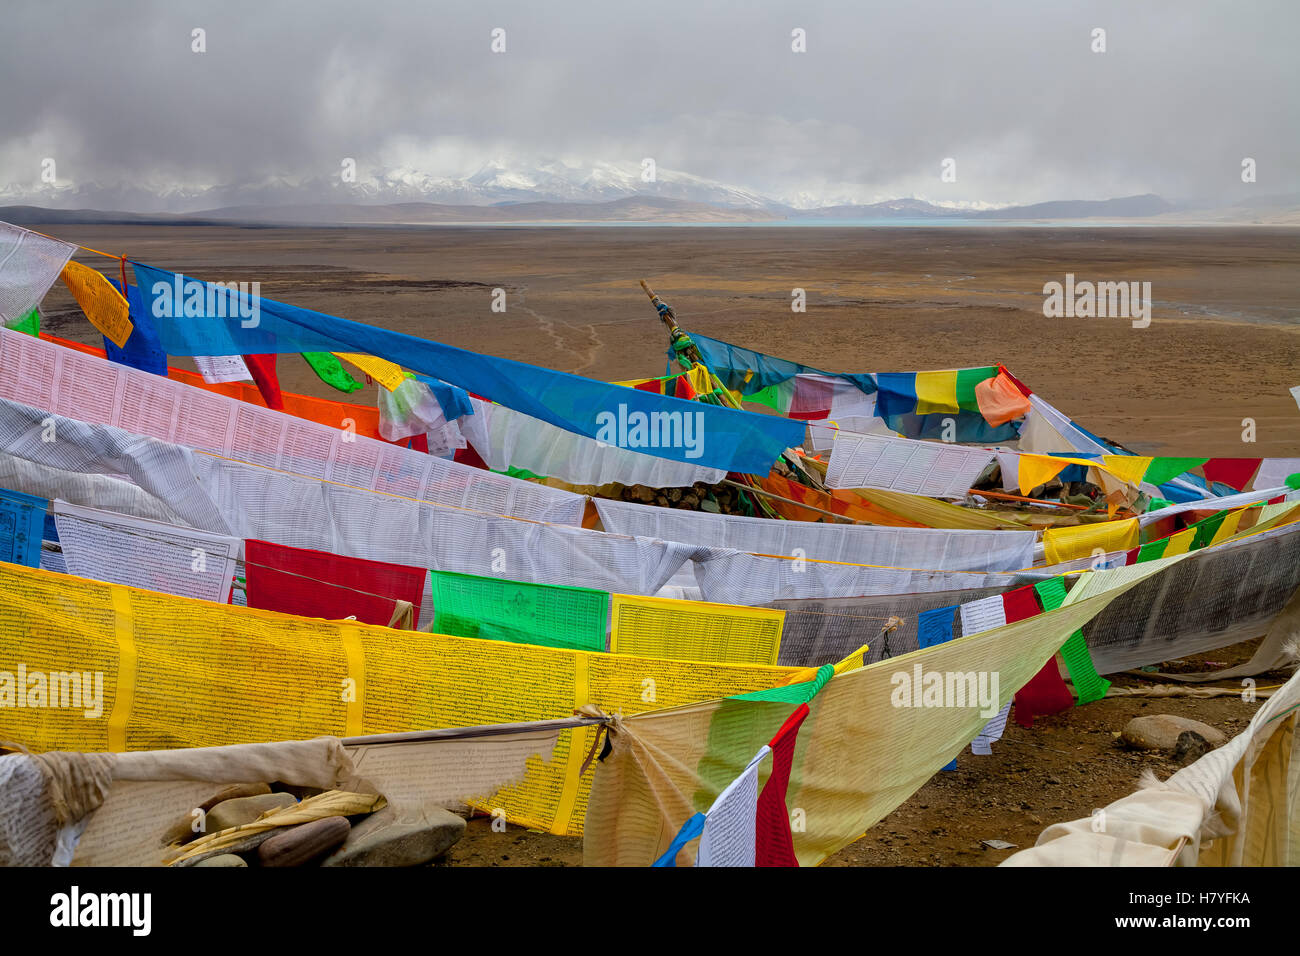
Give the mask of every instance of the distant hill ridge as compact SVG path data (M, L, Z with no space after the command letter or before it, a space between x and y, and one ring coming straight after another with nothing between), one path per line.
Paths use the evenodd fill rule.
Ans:
M1172 222L1270 223L1289 224L1300 222L1300 197L1265 196L1222 207L1178 206L1153 193L1105 200L1067 200L983 210L957 209L910 198L860 205L841 205L812 209L740 207L651 195L634 195L607 201L590 202L525 201L481 205L411 202L372 204L350 203L315 203L229 206L189 213L143 213L90 209L52 209L31 205L0 206L0 220L20 225L77 224L321 226L334 225L416 225L571 222L758 223L780 224L786 221L988 220L992 221L1118 219L1153 219Z

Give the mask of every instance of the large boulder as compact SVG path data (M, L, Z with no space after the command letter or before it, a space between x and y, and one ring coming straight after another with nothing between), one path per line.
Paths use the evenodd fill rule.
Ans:
M1125 745L1134 749L1172 751L1177 750L1180 735L1190 732L1203 738L1211 749L1222 746L1228 738L1222 732L1200 721L1168 714L1141 716L1133 719L1127 724L1121 734L1121 740Z

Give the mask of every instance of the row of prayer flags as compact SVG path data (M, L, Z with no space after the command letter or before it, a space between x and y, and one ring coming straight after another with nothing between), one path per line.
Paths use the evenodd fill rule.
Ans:
M713 390L707 369L698 365L688 370L671 375L661 377L614 382L614 384L662 395L668 395L678 398L692 400L703 394L707 394Z
M104 336L106 353L110 360L156 374L166 374L167 356L160 343L157 330L149 318L138 286L128 284L126 296L122 294L121 282L107 278L97 270L70 260L63 269L62 278L90 321ZM283 410L274 354L195 356L196 366L210 384L246 380L255 382L268 408ZM405 374L393 363L370 356L349 353L307 352L302 357L324 383L347 394L363 387L343 366L340 359L345 359L391 391L405 380Z

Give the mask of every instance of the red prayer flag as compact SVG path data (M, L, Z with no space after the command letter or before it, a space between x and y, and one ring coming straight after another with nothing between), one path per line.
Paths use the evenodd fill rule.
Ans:
M1018 588L1002 594L1006 623L1010 624L1037 615L1042 611L1035 589L1032 585Z
M1013 375L1009 371L1005 366L999 364L998 371L998 375L1004 375L1027 397L1034 394L1028 387L1021 382Z
M249 607L310 617L338 620L353 616L362 623L388 627L393 619L397 600L408 601L413 605L412 624L418 619L427 570L343 556L315 550L295 548L251 539L245 542L246 592Z
M1025 727L1032 727L1033 716L1057 713L1071 709L1074 705L1074 698L1065 683L1054 654L1033 678L1015 694L1015 718L1017 723Z
M797 736L800 726L810 711L805 702L791 714L769 743L774 757L772 771L758 799L756 823L756 867L798 867L798 863L793 850L793 840L786 800Z
M284 404L282 399L276 371L276 353L243 356L245 363L259 390L267 407L276 410L284 410Z
M1262 462L1262 458L1214 458L1206 462L1202 467L1205 477L1212 482L1220 482L1238 491L1244 490Z
M1066 686L1053 655L1033 678L1014 695L1014 715L1017 723L1025 727L1031 727L1034 716L1059 712L1074 707L1074 698ZM1026 586L1002 594L1007 624L1036 615L1042 611L1034 586Z
M465 448L457 449L452 459L458 463L485 470L489 470L486 463L471 445L467 444Z

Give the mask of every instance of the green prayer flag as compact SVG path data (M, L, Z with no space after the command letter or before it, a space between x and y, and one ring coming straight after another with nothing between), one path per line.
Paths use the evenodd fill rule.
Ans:
M797 705L811 701L834 675L834 666L828 664L820 667L813 680L790 685L762 690L733 696L728 699L737 700L792 703Z
M779 396L778 391L779 385L770 385L750 395L745 396L745 401L761 404L771 408L779 412L785 412L779 405Z
M537 584L448 572L431 571L434 608L433 632L449 635L597 652L607 651L607 628L611 595L607 592L579 587Z
M35 337L39 337L41 318L38 308L34 306L29 312L6 323L6 327L12 330L21 332Z
M1138 556L1135 563L1143 563L1162 558L1169 542L1169 538L1164 538L1144 544L1140 546Z
M1147 468L1142 480L1147 483L1158 486L1190 470L1206 463L1209 458L1163 457L1155 457Z
M1191 547L1187 550L1195 550L1208 546L1221 526L1227 515L1228 511L1221 511L1199 522L1192 526L1196 531Z
M518 468L514 466L510 466L504 471L496 471L495 473L502 474L509 477L527 481L539 481L543 480L547 477L536 474L526 469Z
M1039 582L1034 585L1035 590L1039 597L1044 611L1053 610L1061 606L1067 594L1063 577L1058 576Z
M1112 683L1097 674L1081 629L1074 632L1061 648L1060 655L1067 667L1076 694L1076 706L1103 698Z
M351 393L364 387L363 383L356 380L344 367L339 359L330 352L306 352L301 355L317 375L324 383L342 392Z
M1103 698L1111 683L1099 676L1091 659L1082 631L1078 630L1072 634L1061 648L1060 655L1067 667L1075 693L1077 705ZM1042 603L1045 612L1059 608L1064 601L1067 593L1063 578L1059 576L1033 585Z
M979 408L975 393L975 385L997 376L997 366L984 367L958 370L956 378L956 396L959 407L963 410L974 412L978 412Z

